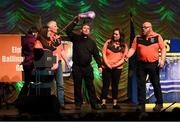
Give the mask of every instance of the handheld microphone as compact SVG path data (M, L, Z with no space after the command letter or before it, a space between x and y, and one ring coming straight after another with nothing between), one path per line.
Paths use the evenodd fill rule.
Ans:
M94 19L95 17L95 12L93 11L86 11L88 12L80 13L79 16L82 20L82 18L87 18Z
M84 19L88 18L93 19L95 18L95 12L93 11L89 11L82 13L81 13L77 15L81 18L79 19ZM66 29L71 23L75 21L78 17L76 16L73 20L66 25L58 34L58 35Z

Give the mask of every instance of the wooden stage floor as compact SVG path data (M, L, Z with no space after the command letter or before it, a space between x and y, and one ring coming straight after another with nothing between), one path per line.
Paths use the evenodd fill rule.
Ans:
M180 114L179 108L177 111L173 111L173 108L178 107L180 107L180 103L177 103L172 106L168 108L168 106L172 103L164 103L164 108L167 111L163 112L152 112L152 108L154 107L154 104L146 104L146 113L142 113L136 112L136 105L128 103L120 103L121 109L117 110L112 109L112 105L111 104L107 104L107 109L103 110L93 110L91 109L89 104L83 104L82 109L80 110L75 110L75 108L74 104L68 104L67 102L66 107L68 107L68 110L63 110L59 109L59 113L57 114L39 114L35 114L25 113L19 114L18 109L13 105L9 105L8 108L4 105L1 107L0 112L0 121L4 121L9 120L9 121L18 120L34 120L51 121L55 120L72 121L77 121L81 120L86 121L95 121L93 120L100 121L111 121L115 120L122 121L129 121L148 120L153 121L155 120L176 121L180 120Z

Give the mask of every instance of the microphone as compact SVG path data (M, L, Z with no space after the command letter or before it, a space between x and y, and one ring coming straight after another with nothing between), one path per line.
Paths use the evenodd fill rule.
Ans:
M93 11L86 11L88 12L81 13L78 15L81 19L86 18L94 19L95 17L95 12Z
M90 19L88 18L93 19L95 18L95 12L93 11L88 11L83 13L77 14L79 15L78 16L76 16L73 20L68 23L59 33L58 31L58 35L64 31L69 25L77 19L79 18L77 17L79 16L81 20L82 19L86 19L86 18Z

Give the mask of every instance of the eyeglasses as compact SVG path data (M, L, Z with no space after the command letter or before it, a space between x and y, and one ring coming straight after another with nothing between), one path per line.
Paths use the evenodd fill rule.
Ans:
M152 26L143 26L140 28L144 29L142 28L146 29Z

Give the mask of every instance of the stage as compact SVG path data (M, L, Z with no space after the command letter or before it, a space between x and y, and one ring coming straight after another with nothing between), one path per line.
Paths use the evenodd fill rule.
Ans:
M21 113L19 113L17 108L12 104L7 106L3 104L0 110L0 120L3 121L10 120L8 121L19 120L37 120L48 121L52 120L75 121L81 121L79 120L88 121L95 121L93 120L100 121L111 121L115 120L124 121L132 121L137 120L135 121L142 120L163 120L168 121L173 120L180 120L180 116L178 119L179 112L180 114L179 110L180 109L176 110L173 108L179 107L180 105L179 103L177 103L172 106L168 108L168 106L172 103L165 103L164 106L163 110L167 110L162 112L156 113L158 112L152 112L152 108L154 107L154 104L147 104L146 107L146 113L144 113L136 112L136 105L129 103L120 103L120 107L122 108L117 110L113 109L111 104L107 104L107 109L103 110L93 110L91 109L89 104L85 103L83 105L81 109L82 110L76 110L74 104L70 103L67 103L66 106L69 110L65 110L59 109L59 113L41 113L31 114L27 112Z

